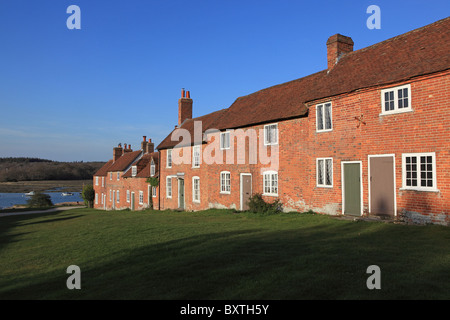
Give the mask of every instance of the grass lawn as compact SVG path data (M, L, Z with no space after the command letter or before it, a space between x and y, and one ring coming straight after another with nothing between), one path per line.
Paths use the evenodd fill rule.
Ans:
M450 228L440 226L412 226L371 222L358 222L341 220L327 216L307 214L282 214L274 216L261 216L224 210L212 210L194 213L146 211L142 212L121 211L107 212L90 209L74 209L66 212L0 217L0 299L242 299L450 299ZM67 275L66 270L69 265L78 265L81 270L81 290L68 290L66 286ZM369 290L366 285L367 267L375 264L381 268L381 290Z

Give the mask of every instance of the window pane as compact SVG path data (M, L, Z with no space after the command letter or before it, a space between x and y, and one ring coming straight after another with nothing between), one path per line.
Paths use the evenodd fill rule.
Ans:
M329 104L328 103L325 107L325 129L331 129L332 127L331 110L331 105Z
M277 129L277 125L272 125L270 126L271 128L271 133L270 138L271 136L270 143L272 144L276 144L278 142Z
M331 186L332 184L332 161L331 159L327 159L326 162L326 185Z
M317 106L317 128L318 130L322 130L324 129L323 124L323 112L322 110L323 106L321 105L319 106Z
M323 185L324 183L323 173L324 167L324 161L322 160L318 160L318 168L317 166L318 174L318 185Z

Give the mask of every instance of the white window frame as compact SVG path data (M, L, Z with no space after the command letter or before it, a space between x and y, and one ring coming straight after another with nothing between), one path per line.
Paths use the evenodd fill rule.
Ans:
M331 102L327 102L320 104L316 105L316 132L328 132L333 130L332 104ZM330 128L326 128L326 111L325 111L328 106L330 110ZM321 115L322 123L322 129L319 129L319 109L323 110L322 111L322 117Z
M109 200L111 203L112 199L112 191L110 188L109 193Z
M150 175L152 178L155 174L155 172L156 168L154 163L152 163L150 167Z
M317 187L326 188L333 188L333 180L334 182L333 176L334 172L333 167L333 158L327 157L329 158L316 158L316 185ZM326 182L327 170L328 166L326 164L328 160L331 160L331 176L330 174L331 180L331 184L327 184ZM323 161L323 183L319 183L319 161Z
M396 114L399 113L409 112L413 111L412 108L411 90L411 86L412 85L409 84L405 85L394 87L389 88L381 90L381 111L380 115ZM399 106L398 90L408 89L408 105L407 107L399 108ZM385 107L385 93L387 93L388 92L393 92L394 110L385 111Z
M102 187L104 187L104 178L106 178L102 176Z
M167 149L166 167L167 168L172 168L172 149Z
M120 172L117 172L117 179L119 182L120 178Z
M198 176L194 176L193 178L192 176L192 201L196 203L200 203L200 179ZM198 185L197 183L198 189L195 188L196 184L195 181L198 181Z
M278 179L278 172L276 171L265 171L263 174L263 195L266 196L278 196L278 184L279 186ZM273 175L276 175L276 192L274 192L274 187L273 183L274 179L273 180ZM266 191L266 190L266 181L268 181L269 185L268 184L269 192Z
M195 168L199 168L200 166L200 161L201 149L200 151L201 146L199 145L194 145L192 149L192 167Z
M119 203L120 202L119 191L118 189L116 192L116 202Z
M99 179L98 178L100 177L96 176L95 179L95 185L98 186L99 185L98 181Z
M144 192L140 190L139 193L139 204L142 205L144 204Z
M228 171L224 171L220 172L220 193L223 194L230 194L231 192L231 173ZM228 178L227 180L227 176L228 174Z
M427 153L412 153L402 154L402 190L428 191L431 192L438 192L436 179L437 181L436 166L436 157L435 152L431 152ZM422 168L421 157L429 157L432 156L432 180L433 186L430 187L426 186L421 186L421 174L427 172L427 168L425 168L425 172L422 172ZM406 166L407 164L405 159L409 157L414 157L417 159L416 163L417 169L416 174L417 186L407 186L407 173Z
M135 177L137 174L137 166L133 165L131 169L132 169L132 174L131 172L132 177Z
M104 198L106 198L106 196L104 196L104 193L101 193L101 204L104 204Z
M226 150L230 149L231 145L230 131L220 132L220 150ZM228 142L226 146L225 143L225 142ZM228 137L227 138L227 139L224 138Z
M95 204L98 204L98 193L95 193Z
M130 190L127 190L126 195L126 202L129 203L130 201Z
M167 178L166 176L166 198L172 198L172 177L168 176Z
M272 124L264 125L264 146L273 145L277 145L279 140L278 123L276 123ZM275 134L276 140L277 141L268 141L267 130L271 131L271 127L275 127L275 131L276 135ZM271 137L273 136L271 135L270 135Z
M152 187L152 197L157 197L157 187Z
M112 180L113 173L111 171L110 174L110 180Z

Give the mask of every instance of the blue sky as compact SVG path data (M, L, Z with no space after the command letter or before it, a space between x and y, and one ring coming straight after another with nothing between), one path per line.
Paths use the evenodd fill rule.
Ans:
M267 87L302 77L326 69L326 40L332 35L339 33L352 37L355 50L360 49L447 17L450 11L450 1L399 0L395 1L347 1L221 0L186 1L170 0L70 0L0 0L0 157L37 157L61 161L105 161L112 158L112 148L119 143L131 144L134 149L139 149L143 134L158 144L177 124L177 103L182 88L189 90L194 101L194 117L229 107L235 99ZM65 9L73 4L81 8L81 30L69 30L65 23L70 16ZM365 12L370 5L378 5L381 10L381 29L369 30L365 24L370 15Z

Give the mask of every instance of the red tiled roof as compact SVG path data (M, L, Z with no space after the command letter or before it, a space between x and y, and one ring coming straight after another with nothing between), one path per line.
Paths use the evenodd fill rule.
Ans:
M135 177L142 178L146 178L150 177L150 169L152 158L155 164L155 175L158 175L158 170L159 154L158 152L154 152L152 153L144 154L134 165L138 166L137 167L137 173ZM132 169L130 168L127 172L123 174L124 179L125 178L132 177Z
M186 146L191 145L195 142L201 142L203 138L203 135L198 136L194 134L194 125L196 121L201 121L201 125L202 133L209 129L215 128L211 126L216 120L220 118L225 111L225 109L223 109L206 115L192 119L188 119L182 124L180 128L176 128L159 144L157 148L158 150L170 148L177 146ZM177 141L172 141L172 134L181 129L188 130L192 141L186 141L182 140L182 136Z
M242 127L292 118L306 116L308 111L305 103L319 99L356 91L360 89L389 84L407 80L419 76L446 70L450 68L450 17L426 26L395 37L368 47L344 55L334 67L302 78L268 88L259 91L239 98L210 123L209 127L221 130ZM167 144L168 136L158 148L172 146L177 143Z
M106 176L108 171L108 168L112 165L113 161L114 160L110 160L104 164L94 175L95 176Z
M141 154L141 150L136 150L138 151L134 151L126 153L121 156L108 168L108 172L123 171L132 163L136 160L137 157Z

